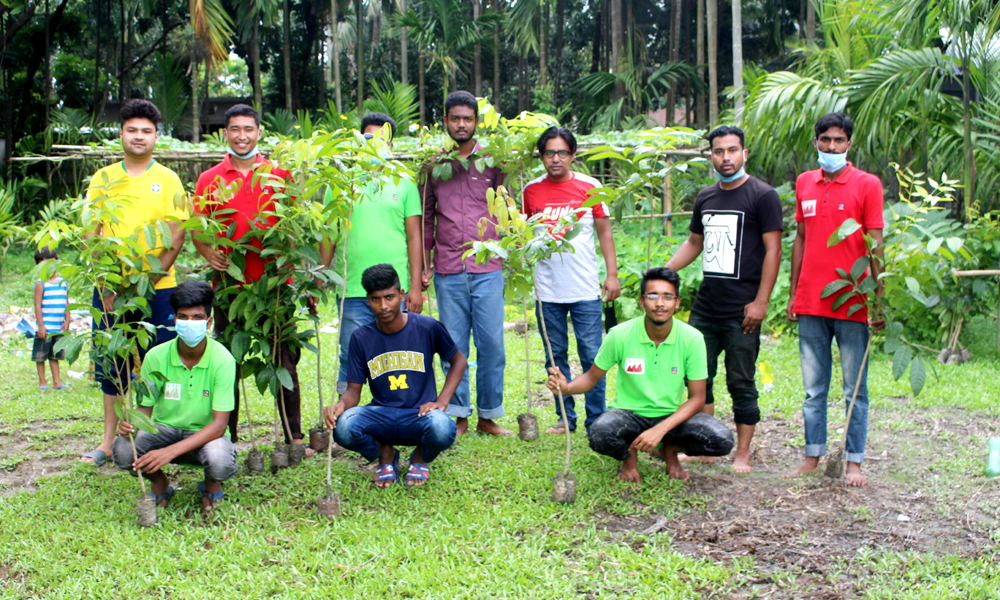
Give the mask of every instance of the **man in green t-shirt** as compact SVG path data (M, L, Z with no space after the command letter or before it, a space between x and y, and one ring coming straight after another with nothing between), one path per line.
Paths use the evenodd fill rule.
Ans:
M136 460L128 436L136 431L132 425L124 421L119 424L119 437L114 440L113 453L115 464L135 476L139 470L151 483L152 495L160 508L165 507L174 492L161 468L172 462L204 466L205 481L198 484L205 512L213 510L223 498L222 482L232 477L237 471L236 450L226 434L229 415L234 406L235 360L223 345L207 337L214 296L213 288L205 281L188 281L175 288L170 300L175 316L177 339L151 349L142 363L142 378L155 388L153 397L139 393L138 409L155 423L159 431L156 435L141 430L134 436Z
M640 306L646 315L615 326L607 335L592 366L586 373L568 383L559 369L551 368L547 386L554 392L561 388L563 394L582 394L591 389L613 366L618 365L617 396L610 408L591 425L588 434L591 448L596 452L622 461L618 476L620 480L641 483L637 458L639 452L650 452L657 448L667 465L670 478L686 480L690 477L678 459L678 452L696 456L723 456L729 453L734 444L732 432L719 420L702 412L706 397L707 364L705 343L701 332L672 317L680 304L678 274L671 269L661 267L648 270L641 281Z
M337 390L340 395L348 388L347 371L349 342L355 329L375 320L361 283L362 273L371 266L384 263L391 264L399 274L405 296L405 308L407 312L421 313L423 301L421 280L423 269L422 232L421 218L422 206L416 183L402 178L398 183L388 182L378 188L371 186L363 190L364 199L355 205L351 217L351 229L346 248L347 271L346 290L339 334L340 356ZM373 112L365 115L361 122L361 131L367 139L388 134L390 141L396 132L396 123L389 115ZM335 246L323 248L324 265L335 269L339 273L343 267L343 254Z

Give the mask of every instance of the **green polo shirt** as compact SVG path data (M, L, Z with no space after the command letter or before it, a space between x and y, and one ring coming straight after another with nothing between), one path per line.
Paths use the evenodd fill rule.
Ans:
M153 406L152 419L157 423L187 431L199 431L212 421L213 411L230 412L235 408L234 390L236 371L235 360L223 345L209 338L204 354L194 368L188 369L179 356L176 339L155 347L148 352L142 364L142 377L158 386L156 401L146 396L139 400L141 406ZM155 377L154 373L161 373L165 380Z
M644 322L645 317L641 316L612 328L606 337L595 359L595 364L605 372L618 364L617 396L611 404L614 408L627 410L648 418L656 418L672 415L687 399L686 380L704 380L708 378L706 351L703 335L696 329L674 318L669 336L657 347L648 337Z

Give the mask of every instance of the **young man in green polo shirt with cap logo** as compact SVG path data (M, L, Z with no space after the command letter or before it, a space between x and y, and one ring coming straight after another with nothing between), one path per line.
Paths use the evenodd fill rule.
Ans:
M591 448L596 452L622 461L618 476L623 481L641 483L637 458L639 452L651 452L659 446L660 454L667 464L670 478L686 480L690 477L678 459L678 451L693 456L724 456L730 452L734 444L732 432L719 420L701 411L706 401L707 362L705 345L702 333L673 316L679 305L679 277L673 270L661 267L648 270L641 281L640 305L646 315L618 325L608 333L592 366L586 373L569 383L558 369L551 368L547 385L553 392L560 388L563 394L581 394L591 389L614 365L618 365L617 396L611 407L594 422L588 433Z
M139 470L151 483L152 495L160 508L166 507L174 491L161 468L172 462L204 466L205 481L198 484L204 510L211 511L223 499L222 482L232 477L237 469L236 451L226 432L230 413L234 406L235 361L226 348L207 336L214 297L212 287L204 281L188 281L174 288L170 301L176 316L176 339L151 349L142 363L142 378L155 384L156 397L139 397L139 410L153 419L159 431L156 435L140 430L135 437L135 450L138 457L135 461L128 435L136 431L125 420L119 423L120 436L114 440L113 453L115 465L134 474Z

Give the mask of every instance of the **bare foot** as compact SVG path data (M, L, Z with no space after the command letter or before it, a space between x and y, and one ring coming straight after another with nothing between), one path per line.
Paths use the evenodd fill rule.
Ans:
M684 469L678 457L677 451L664 446L661 450L661 456L667 465L669 478L685 481L688 481L690 477L689 473Z
M565 425L561 422L560 422L545 431L546 434L565 435Z
M461 436L467 433L468 427L468 418L457 418L456 423L456 436Z
M861 468L859 463L849 462L848 461L845 478L845 482L847 486L861 487L866 486L868 482L865 476L861 472Z
M794 470L785 475L786 478L790 478L797 477L816 470L819 462L819 457L805 457L802 463Z
M510 436L513 432L498 425L494 420L479 418L476 429L478 433L500 436Z
M305 453L304 455L306 458L314 456L316 454L315 450L307 446L305 449ZM292 443L299 444L304 444L304 440L300 439L294 439Z
M630 449L629 455L620 467L618 474L618 478L622 481L641 484L641 478L638 469L638 460L636 451L634 449Z
M750 463L750 452L737 450L734 454L733 461L733 468L736 473L752 473L752 467Z
M714 464L716 461L716 457L694 456L682 455L678 455L679 462L698 462L708 464Z

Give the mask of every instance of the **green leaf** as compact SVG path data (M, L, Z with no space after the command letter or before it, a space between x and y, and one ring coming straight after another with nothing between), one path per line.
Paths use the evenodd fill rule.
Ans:
M151 434L157 434L159 431L155 424L149 417L139 410L135 408L128 410L129 421L134 427Z
M951 237L947 239L947 244L949 248L954 252L958 252L963 245L963 239L956 237Z
M160 220L155 223L160 236L160 240L163 246L168 249L172 249L173 244L172 239L172 234L168 222Z
M849 317L853 316L856 312L862 309L865 305L860 303L852 305L848 308L847 315Z
M835 299L832 305L832 309L836 310L839 308L856 295L853 291L845 291Z
M897 337L887 337L884 343L883 347L883 351L887 354L892 354L901 347L901 340Z
M898 380L906 371L912 356L912 352L909 346L901 346L894 354L892 369L892 373L895 380Z
M114 404L114 408L116 415L120 421L126 421L126 415L122 401L121 397L116 397Z
M294 384L291 376L287 369L282 367L277 369L277 377L283 387L289 390L294 390Z
M236 263L231 261L226 271L228 275L241 282L245 281L243 274L242 269L236 265Z
M926 366L921 356L915 356L910 364L910 380L911 390L914 396L917 396L923 388L926 382Z
M821 298L826 298L834 294L847 287L852 285L850 281L843 279L838 279L827 284L821 291Z
M895 321L890 321L887 325L887 331L889 336L893 337L897 337L903 334L904 328L903 324L899 322Z
M917 295L922 295L920 288L919 282L915 278L911 276L905 276L905 282L907 287L912 294Z
M848 279L849 275L847 271L841 268L836 268L835 271L842 279Z
M869 256L865 255L857 259L852 267L850 273L850 280L857 282L868 268L870 264L870 260Z
M143 228L143 232L146 244L148 248L152 249L157 247L157 238L156 231L152 224L148 224Z
M861 225L851 217L843 222L839 228L830 235L827 244L827 248L832 247L842 242L860 229L861 229Z
M927 250L928 254L935 254L941 246L944 241L942 238L933 238L927 245Z

